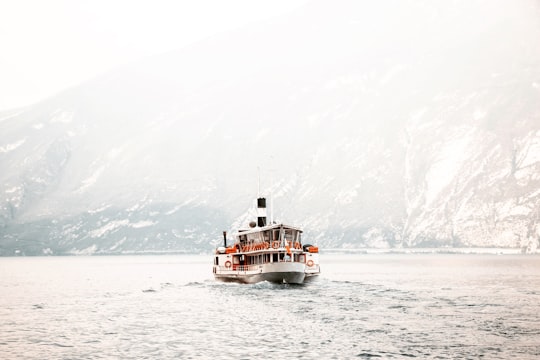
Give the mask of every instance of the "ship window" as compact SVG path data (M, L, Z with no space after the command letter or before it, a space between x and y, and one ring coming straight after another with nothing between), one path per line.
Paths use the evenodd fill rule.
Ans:
M294 238L293 230L285 230L285 239L288 241L292 241Z
M219 265L219 257L215 257L215 265Z
M275 253L273 255L273 262L278 262L278 255L279 254Z

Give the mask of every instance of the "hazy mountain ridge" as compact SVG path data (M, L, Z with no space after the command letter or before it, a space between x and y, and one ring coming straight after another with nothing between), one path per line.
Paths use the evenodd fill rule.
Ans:
M116 253L154 251L207 251L221 241L221 230L247 222L257 189L257 166L261 168L263 194L273 196L275 219L304 226L309 241L336 248L442 246L489 246L535 248L540 238L540 45L540 24L536 2L509 5L503 2L414 3L382 2L374 7L347 1L329 12L317 1L293 14L250 29L217 36L183 50L119 69L29 108L0 115L0 169L0 198L1 254Z

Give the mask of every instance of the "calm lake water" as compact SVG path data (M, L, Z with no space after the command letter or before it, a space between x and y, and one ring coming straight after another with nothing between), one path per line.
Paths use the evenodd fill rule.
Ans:
M212 256L39 257L25 258L0 258L0 359L132 359L205 358L232 359L279 358L320 359L373 358L391 359L408 358L461 359L536 359L540 357L540 256L496 255L386 254L338 255L321 254L322 275L316 282L299 286L264 284L245 285L214 282L212 275Z

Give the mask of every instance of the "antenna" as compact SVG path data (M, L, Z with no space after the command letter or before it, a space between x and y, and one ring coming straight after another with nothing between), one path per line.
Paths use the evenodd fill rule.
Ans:
M273 209L274 209L273 202L273 171L271 171L270 174L270 184L271 182L270 191L270 224L273 224L274 222Z

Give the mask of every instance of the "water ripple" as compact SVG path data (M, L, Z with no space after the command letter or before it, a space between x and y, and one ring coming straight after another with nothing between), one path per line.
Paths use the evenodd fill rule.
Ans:
M171 269L171 258L148 257L147 266L143 257L137 259L135 272L125 258L107 258L105 270L102 258L87 260L86 268L74 259L47 260L24 281L0 276L0 284L8 295L0 298L0 352L4 358L41 359L45 351L50 359L119 358L163 359L184 358L248 359L258 358L335 359L359 358L372 359L431 358L435 359L476 358L503 359L513 358L534 359L540 355L540 320L538 314L540 271L539 262L526 264L535 268L524 279L522 272L491 258L488 267L476 272L480 260L473 257L459 257L460 267L474 259L459 278L450 264L438 269L439 273L426 278L424 266L397 263L389 271L387 262L370 264L369 273L352 270L338 260L334 263L326 262L329 272L315 282L300 286L264 282L250 285L214 282L206 259L182 263L183 258L178 256L176 268ZM25 273L28 262L12 262L10 273ZM504 269L505 277L492 282L489 277L480 282L477 277L499 272ZM433 256L430 261L451 261L452 257ZM51 269L58 269L58 274L71 274L68 278L51 273ZM359 263L366 260L364 255L353 258ZM141 275L140 268L150 273Z

